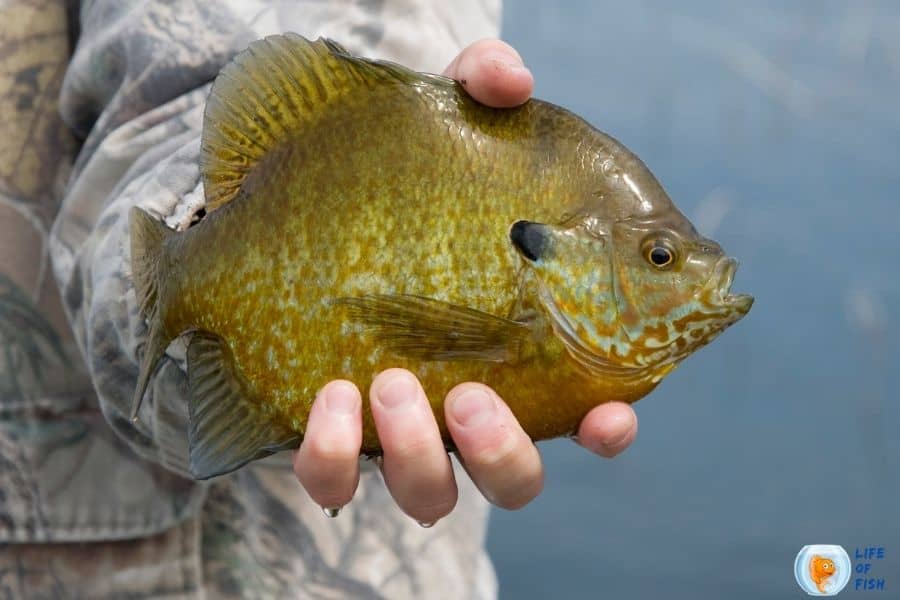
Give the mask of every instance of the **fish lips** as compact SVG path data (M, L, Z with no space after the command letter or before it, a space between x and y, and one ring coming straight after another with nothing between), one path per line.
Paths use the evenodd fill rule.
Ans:
M731 289L738 266L738 261L731 257L724 257L716 263L710 282L715 302L720 306L731 309L742 316L748 313L754 302L753 296L746 294L739 294L731 293Z

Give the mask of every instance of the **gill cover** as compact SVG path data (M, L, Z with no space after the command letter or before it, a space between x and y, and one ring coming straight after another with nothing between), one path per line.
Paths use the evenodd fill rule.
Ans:
M591 375L633 381L657 377L641 365L630 362L628 340L622 338L614 289L610 239L598 226L596 220L586 219L564 226L518 221L510 228L510 241L523 258L538 280L539 300L546 312L555 334L563 343L572 357Z
M753 301L749 296L729 294L736 263L716 243L700 236L683 216L673 209L655 215L606 221L588 216L559 226L520 221L511 226L509 239L537 278L540 300L556 333L574 359L594 375L657 382L689 354L712 340L747 313Z

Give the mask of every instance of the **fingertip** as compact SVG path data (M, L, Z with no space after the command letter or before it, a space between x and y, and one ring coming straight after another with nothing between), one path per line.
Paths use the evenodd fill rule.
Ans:
M424 390L416 376L410 371L400 368L391 368L378 373L374 378L369 390L370 402L376 426L386 422L386 414L396 411L404 411L413 410L417 412L424 412L428 405Z
M524 66L521 56L510 46L500 40L489 39L476 42L462 51L444 73L458 80L472 97L482 103L496 108L508 108L517 106L527 101L533 91L534 79L528 68Z
M334 417L350 417L361 414L361 405L362 399L361 394L356 385L347 380L338 379L330 382L324 386L313 403L322 405L322 409Z
M504 501L495 504L501 508L512 511L520 510L529 504L542 493L544 486L544 474L542 465L539 463L535 475L528 480L525 484L518 488L518 493L510 496Z
M396 367L386 369L378 373L374 379L373 383L379 380L386 380L398 376L411 378L415 378L415 375L407 369Z
M521 105L531 97L534 83L533 75L527 67L514 65L505 61L502 57L489 55L482 57L476 73L473 77L472 85L466 88L478 100L485 104L498 108L511 108Z
M361 396L357 387L351 382L344 380L336 380L328 383L320 391L313 403L306 426L303 442L293 455L292 465L296 477L314 501L326 508L338 508L350 502L356 490L359 480L358 458L362 442L361 411Z
M305 429L304 442L300 448L313 446L317 452L344 455L354 451L358 454L361 443L362 400L360 391L355 384L346 380L332 380L321 388L313 402Z
M589 412L581 422L578 432L578 443L593 452L607 458L613 458L628 448L637 436L638 422L636 414L630 405L620 402L610 402L596 407Z
M474 382L467 382L457 385L448 392L444 406L446 422L462 427L479 426L487 420L498 416L500 399L488 386Z

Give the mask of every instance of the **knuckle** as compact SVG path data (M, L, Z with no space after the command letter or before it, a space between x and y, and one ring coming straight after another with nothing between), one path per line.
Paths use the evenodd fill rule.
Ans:
M450 514L455 507L457 500L457 495L454 493L447 498L437 502L427 504L415 503L400 507L406 514L420 522L427 523L431 523L445 517Z
M492 502L499 507L508 510L516 510L521 509L537 497L543 489L543 477L539 476L527 476L518 481L513 481L502 491L494 495Z
M530 441L518 443L512 435L513 440L480 455L474 460L466 459L466 465L484 495L493 504L506 510L515 510L523 507L539 495L543 488L543 471L539 454L536 448Z
M321 464L325 464L346 463L351 461L355 462L359 451L347 440L330 436L321 435L304 440L303 445L307 446L305 459L311 461Z
M467 463L478 465L481 469L502 470L515 462L520 443L516 435L504 428L499 428L494 435L484 437L477 440L475 446L467 449L459 448Z
M339 508L343 507L351 502L353 497L353 492L343 493L336 493L333 489L326 492L321 492L307 489L307 491L313 499L319 506L327 508Z
M413 433L406 437L395 439L383 440L382 445L385 456L385 460L405 462L420 461L425 457L434 454L437 449L443 453L443 449L431 436L418 433Z
M294 470L297 480L315 502L322 506L331 507L340 507L350 502L355 492L358 480L358 474L352 467L338 468L322 468L322 465L305 462L295 462Z

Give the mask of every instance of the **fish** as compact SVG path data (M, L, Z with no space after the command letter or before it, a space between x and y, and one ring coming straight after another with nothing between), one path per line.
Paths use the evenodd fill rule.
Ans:
M680 212L643 162L622 144L561 107L534 98L512 109L492 109L473 100L459 81L352 54L335 42L287 33L255 41L219 72L205 106L199 162L205 197L205 215L179 232L138 206L130 209L130 255L136 299L147 325L133 405L135 420L147 385L171 341L186 335L190 468L197 480L226 474L252 461L300 445L316 391L333 378L349 379L365 390L378 372L391 367L409 368L423 383L447 449L455 448L444 421L443 398L455 383L472 380L488 384L504 398L528 435L536 441L572 434L589 409L608 401L634 402L649 393L682 360L748 313L754 298L730 291L737 264L717 243L700 235ZM364 402L362 455L375 456L382 452L368 404Z
M836 568L833 560L815 554L810 560L809 567L810 577L820 593L826 593L827 580L835 573Z

